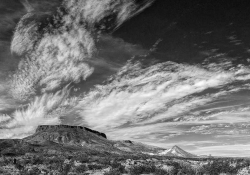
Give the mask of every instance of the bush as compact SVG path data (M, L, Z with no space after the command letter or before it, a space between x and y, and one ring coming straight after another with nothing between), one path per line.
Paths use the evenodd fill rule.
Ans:
M43 164L44 162L44 160L41 155L41 157L36 156L38 157L35 157L33 158L31 163L34 165Z
M106 175L122 175L122 173L117 169L111 169L111 170L103 174Z
M131 175L135 175L144 174L153 173L155 175L170 175L168 171L167 173L167 171L160 168L157 168L154 164L151 164L147 165L140 165L134 166L129 169Z
M41 172L37 167L33 167L32 169L27 172L27 175L37 175L41 173Z
M238 175L250 175L250 167L247 167L240 169L237 174Z
M181 166L178 173L180 174L193 175L196 173L195 171L190 164L184 162L179 165Z
M110 159L111 161L111 157L103 157L101 158L97 161L101 164L106 165L110 165L111 163Z
M67 175L71 169L72 165L70 164L65 164L62 168L62 172L61 170L62 174L63 175Z
M1 165L0 167L0 174L4 174L5 171L1 168Z
M169 175L169 174L166 170L160 169L156 169L156 172L155 170L154 175Z
M213 175L216 175L221 173L225 173L236 174L239 167L235 166L237 167L230 166L230 164L229 160L212 160L214 161L210 161L207 165L204 165L203 167L206 173Z
M81 166L77 166L75 169L76 173L83 173L88 170L87 166L85 165L79 165Z
M129 169L131 175L139 175L145 173L154 173L156 170L157 169L155 165L149 164L151 165L138 165L134 166Z
M82 156L78 156L78 157L74 159L82 163L88 163L89 161L89 157L85 155L80 155Z
M89 170L98 170L103 168L103 165L95 164L89 164L88 167Z

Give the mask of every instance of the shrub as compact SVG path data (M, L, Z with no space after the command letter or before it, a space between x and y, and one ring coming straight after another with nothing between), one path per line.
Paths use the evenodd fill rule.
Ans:
M238 175L250 175L250 167L247 167L240 169L237 174Z
M121 164L121 163L115 161L111 161L113 162L109 165L111 166L113 170L116 170L121 173L126 173L125 167L122 165Z
M203 166L204 169L207 174L216 175L222 173L236 174L239 168L236 164L236 167L231 166L229 161L231 160L214 160L212 161L211 161L206 165Z
M196 173L192 166L190 164L183 162L184 163L180 163L180 167L179 172L180 174L193 175Z
M33 167L32 169L27 172L27 175L36 175L41 173L41 172L37 167Z
M117 169L112 169L109 171L104 173L104 175L122 175L122 173Z
M62 174L63 175L67 175L69 172L72 166L71 164L65 164L62 168L62 172L61 170Z
M1 165L0 167L0 174L4 174L5 171L1 168Z
M111 161L111 157L103 157L101 158L97 161L101 164L106 165L110 165L111 163L110 159Z
M49 159L48 160L47 158L46 163L51 164L61 164L62 163L62 159L61 161L58 157L54 157Z
M82 163L88 163L89 161L89 157L85 155L80 155L82 156L78 156L78 157L74 159Z
M103 165L97 164L89 164L88 167L89 170L98 170L103 168Z
M149 165L138 165L134 166L129 169L131 175L139 175L145 173L154 173L156 170L156 166L151 164Z
M166 170L160 169L156 169L156 172L155 170L154 175L169 175L169 174Z
M34 165L43 164L44 162L44 160L41 155L41 157L36 156L38 157L35 157L33 158L31 163Z
M75 169L76 173L83 173L88 170L87 166L83 164L81 165L76 167Z

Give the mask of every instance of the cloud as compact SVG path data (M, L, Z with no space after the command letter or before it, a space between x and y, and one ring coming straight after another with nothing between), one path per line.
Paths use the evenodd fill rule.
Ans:
M77 20L85 19L88 23L93 24L99 23L103 20L110 20L114 17L115 24L107 23L110 24L106 27L104 22L103 27L110 28L110 25L113 26L112 25L116 27L120 26L125 21L142 11L146 8L150 6L154 1L155 0L145 0L138 4L134 3L136 2L132 0L105 0L101 1L97 0L87 0L83 1L71 0L66 0L68 1L64 1L64 6L68 9L70 14Z
M92 128L105 132L112 139L130 139L158 146L166 147L175 144L182 145L185 141L190 143L192 139L198 143L191 147L197 147L200 137L205 141L211 143L216 140L215 136L221 136L229 134L233 136L242 134L243 141L248 134L247 128L241 127L241 124L248 122L248 113L249 105L244 104L248 97L236 96L241 91L249 88L246 86L237 86L237 84L245 84L245 81L249 80L248 75L249 69L246 67L234 67L231 63L231 69L223 64L203 65L197 65L179 64L172 62L159 63L146 66L141 62L137 62L129 61L117 74L113 76L102 85L98 85L94 88L81 99L75 110L77 110L83 121ZM223 103L228 102L225 106L218 105L215 109L216 103ZM216 141L216 144L221 145L224 143ZM233 103L235 99L238 100L237 105Z
M12 42L12 51L20 55L24 53L29 53L27 58L22 60L19 64L19 68L13 76L11 83L11 92L15 98L26 100L30 95L34 95L36 92L36 86L41 87L43 86L42 91L52 90L59 87L64 83L71 82L77 82L90 76L94 69L88 64L86 62L92 55L95 46L94 41L89 31L84 28L80 28L80 26L69 26L73 28L68 32L65 28L60 32L56 30L54 34L46 33L38 42L37 40L39 36L36 32L39 23L33 21L27 25L25 23L26 18L30 18L30 13L20 21Z
M144 124L155 123L182 116L198 108L223 96L230 94L235 91L230 89L231 84L241 81L245 74L239 74L239 70L227 71L221 68L216 71L207 69L200 66L193 66L185 64L179 64L172 62L159 63L145 68L138 62L134 64L130 62L125 66L113 77L104 85L99 85L87 94L78 105L80 115L87 121L90 126L99 129L105 129L118 127L123 125Z
M68 124L87 125L91 128L105 132L112 139L130 139L142 142L166 147L176 143L193 147L201 147L194 152L201 153L210 151L215 154L219 154L218 150L224 149L223 143L217 139L225 140L228 135L246 140L249 127L242 125L249 123L249 110L248 97L238 94L243 90L249 90L250 70L246 65L235 65L223 54L216 57L210 57L201 64L191 65L184 63L166 62L154 63L147 60L151 60L149 52L138 46L127 43L103 33L116 30L120 25L152 4L154 0L146 0L140 3L130 0L86 0L82 1L74 0L66 0L61 3L57 1L41 1L30 0L29 4L24 0L29 13L22 17L16 28L11 45L12 53L21 58L18 67L8 82L4 78L10 70L1 65L0 80L0 111L12 110L17 107L16 111L10 114L0 114L0 138L21 138L33 133L38 125L45 124ZM69 91L67 87L59 91L64 85L71 82L78 83L89 78L94 72L98 72L102 80L112 73L115 74L104 83L97 85L88 92L81 94L77 97L69 97ZM0 23L0 28L7 24L13 29L15 19L19 17L21 12L11 16L4 15L4 19L11 19ZM126 63L127 59L135 55L144 55L144 61L130 61ZM21 101L31 101L27 107L24 103L23 108L18 107ZM56 7L64 8L68 13L58 10L56 13ZM235 150L245 147L239 144L234 146ZM221 154L225 155L232 151L227 149ZM110 70L105 73L100 67ZM200 143L189 143L192 139ZM3 65L11 64L13 60ZM97 79L94 79L92 83L96 83ZM146 59L147 64L143 64ZM239 150L237 153L242 154Z
M23 5L26 8L27 12L31 12L34 11L38 12L51 13L55 12L60 5L61 5L62 1L63 0L45 0L41 1L35 0L20 0L20 1Z
M20 61L18 70L14 74L10 82L11 84L11 92L14 98L21 100L27 100L30 96L35 95L40 87L42 92L46 92L54 90L66 83L73 82L77 83L83 79L84 80L90 76L93 73L94 69L90 62L97 62L93 56L96 50L95 44L95 35L97 35L95 27L96 23L104 23L106 17L115 16L114 26L118 26L126 20L134 15L152 3L152 1L144 1L145 3L141 6L139 6L132 1L125 1L121 0L117 1L111 0L100 1L96 0L89 0L83 1L69 0L63 2L62 6L67 10L67 14L59 10L59 12L53 16L51 16L45 13L33 11L25 15L18 23L11 45L11 51L16 54L25 58Z
M5 111L12 110L18 105L18 101L17 101L14 99L12 97L9 93L9 91L8 93L9 88L8 84L6 80L6 72L3 71L2 73L0 70L0 116L1 114L1 113ZM4 70L3 68L2 70ZM1 117L0 119L1 121Z
M11 44L11 49L12 53L21 58L17 69L7 82L1 79L0 90L0 95L8 91L7 96L1 96L0 104L0 108L3 112L9 109L17 108L14 112L8 115L3 113L0 117L1 138L20 138L28 135L32 133L39 124L60 124L65 116L70 115L71 108L77 104L78 98L74 97L68 98L69 91L66 86L62 91L57 91L61 86L71 82L77 83L89 77L94 72L94 66L102 64L116 64L117 60L110 59L105 63L106 57L96 57L96 38L97 34L94 28L96 23L102 24L104 18L113 16L115 18L114 27L119 25L123 22L150 5L153 1L146 1L140 6L133 1L115 1L111 0L99 1L75 1L73 0L65 1L60 5L67 9L68 13L66 14L61 11L52 15L54 10L46 11L46 4L57 3L56 1L51 2L45 1L39 3L32 0L23 2L29 13L23 16L17 25ZM117 50L129 50L130 57L136 52L140 53L144 52L131 45L127 45L124 41L107 36L99 35L99 44L103 42L110 43L122 43L123 47L117 47ZM22 108L19 102L31 100L30 104L27 107L24 103ZM0 72L5 75L10 72L8 70L5 72ZM95 10L98 6L98 11ZM56 91L58 93L51 93Z
M126 140L130 139L135 140L146 143L155 143L155 145L159 144L161 143L160 139L164 139L165 142L167 140L166 136L177 135L182 134L183 130L182 129L175 126L170 123L164 122L165 123L160 123L147 125L131 126L120 128L116 128L110 129L106 132L109 138L115 140Z
M207 155L211 154L213 157L213 155L220 156L224 156L229 157L227 156L240 157L248 157L250 154L247 153L250 151L249 144L235 144L233 145L229 145L211 146L197 147L197 149L193 151L196 154L203 154Z
M74 98L68 98L69 90L66 85L64 89L57 92L53 94L44 94L40 97L36 97L33 102L31 102L28 106L21 109L16 110L15 112L10 115L0 115L0 126L1 130L0 134L0 138L4 139L5 138L21 138L29 135L33 133L38 125L47 124L51 125L56 124L62 123L60 117L67 114L76 102Z
M234 135L232 136L241 135L248 135L249 133L250 120L248 116L249 116L249 108L238 108L240 109L229 111L225 111L209 115L207 115L205 120L199 120L187 122L183 121L180 121L184 124L191 123L195 124L188 132L198 133L203 134L215 134L219 136L220 135Z
M62 83L73 82L77 82L81 80L86 78L91 75L94 69L85 62L86 57L90 57L91 52L91 48L94 46L93 41L90 36L86 34L84 30L82 31L76 30L69 33L66 32L63 34L51 36L50 35L46 36L41 40L35 53L31 55L31 59L22 60L19 65L19 69L13 77L12 82L12 91L13 95L19 99L24 99L27 94L35 94L35 83L40 87L44 86L43 91L52 90L59 87Z
M5 41L10 38L10 31L11 33L14 29L16 25L16 21L17 21L25 14L25 10L22 7L18 1L14 0L9 0L11 1L1 1L0 4L0 20L1 18L0 25L0 32L1 40L5 40Z
M28 13L29 12L30 12L34 10L34 9L30 4L28 1L29 0L20 0L20 1L26 9Z

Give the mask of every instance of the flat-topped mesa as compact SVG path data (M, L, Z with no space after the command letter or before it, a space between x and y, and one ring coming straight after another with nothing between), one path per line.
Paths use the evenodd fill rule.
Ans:
M103 133L93 130L90 129L86 127L81 126L77 126L63 125L41 125L36 129L36 133L48 130L52 130L67 129L75 130L77 132L90 132L95 134L106 139L107 139L106 135Z

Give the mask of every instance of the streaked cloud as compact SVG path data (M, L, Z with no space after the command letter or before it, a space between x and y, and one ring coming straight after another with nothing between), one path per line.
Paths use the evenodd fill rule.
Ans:
M233 145L229 144L231 145L212 146L198 147L196 148L198 149L194 150L194 153L199 154L204 154L204 152L210 153L213 157L213 155L218 156L225 156L227 157L228 155L236 157L249 157L250 154L247 153L250 151L249 144L237 144Z
M61 123L60 117L67 114L75 103L74 98L68 98L69 92L66 86L63 90L59 91L54 94L45 94L39 97L36 97L33 102L32 102L27 106L17 110L13 114L9 115L0 115L0 126L1 130L0 134L0 138L21 138L29 135L33 133L38 125L44 124L48 124L52 125Z
M140 124L153 123L166 120L184 115L191 111L220 97L234 92L235 91L230 89L230 85L241 80L245 75L240 74L239 70L227 71L220 69L216 71L203 68L198 66L194 66L174 63L175 62L166 62L153 65L145 68L144 69L140 63L129 63L116 75L110 79L106 85L99 85L84 97L82 101L79 103L78 108L81 108L80 114L87 120L90 126L100 129L118 127L127 124Z
M106 133L110 139L129 139L168 148L174 144L185 146L194 153L200 154L207 153L222 155L243 155L242 149L248 150L249 128L250 124L249 115L249 99L242 91L249 92L250 78L250 71L249 66L235 63L223 53L215 55L217 51L200 53L209 57L201 63L194 64L171 62L151 62L146 59L154 60L151 55L155 50L161 39L148 51L137 45L131 44L105 33L105 31L114 31L123 23L152 4L154 0L144 0L138 4L132 0L83 0L66 0L62 3L56 0L50 1L22 0L29 13L23 16L17 25L11 45L11 52L20 59L14 74L8 66L15 62L9 58L0 58L5 61L0 67L0 138L21 138L33 133L38 125L45 124L68 124L87 125L92 128ZM80 92L70 94L70 90L66 84L77 84L88 79L96 71L102 78L98 78L107 81L103 82L92 80L96 86L88 91L84 88ZM0 15L4 19L0 24L0 29L7 25L6 30L13 29L15 24L13 20L24 14L24 9L10 16ZM68 13L59 10L55 12L57 6L65 8ZM8 45L6 41L0 41L1 46ZM11 78L8 82L5 77L11 73ZM233 137L238 143L228 140ZM108 69L107 73L99 68ZM234 145L229 147L223 142ZM112 72L113 76L106 80ZM15 111L6 114L8 110ZM135 55L140 55L138 59ZM127 62L132 57L133 59Z
M104 18L114 18L113 29L121 24L126 20L135 15L150 5L154 1L148 0L143 1L142 4L137 4L133 1L120 1L108 0L102 1L96 0L92 1L78 1L72 0L64 1L60 6L66 9L68 13L58 10L55 14L55 11L46 11L46 4L57 3L56 1L51 2L47 1L37 3L33 0L27 1L22 1L28 12L28 13L22 17L16 27L11 46L11 52L20 58L20 61L17 69L11 76L10 80L7 81L5 87L1 86L1 95L7 90L10 99L15 103L23 101L23 105L13 105L17 110L11 114L2 114L0 117L1 123L1 138L11 138L22 137L33 132L36 127L40 124L57 124L61 122L60 116L67 115L66 109L69 111L79 100L75 97L68 97L69 91L66 86L63 90L57 91L70 82L77 83L88 78L93 72L96 65L105 64L105 59L98 60L96 53L96 41L110 38L100 34L95 25L101 25L106 26ZM11 103L7 97L1 96L1 109L7 110ZM136 49L132 50L132 54L136 52L140 53L141 51ZM134 48L127 45L124 41L123 47ZM113 63L110 59L107 64ZM116 40L112 40L116 42L123 42ZM7 71L3 74L11 73ZM29 105L24 105L29 101Z
M65 14L64 12L60 11L52 16L41 12L32 11L22 17L17 26L11 45L11 51L16 54L24 58L20 61L18 70L14 74L11 80L11 91L14 98L21 100L27 100L30 96L35 95L40 87L42 92L47 92L55 89L66 83L72 82L76 83L89 77L93 73L94 68L91 64L91 60L95 60L94 55L96 49L95 46L96 31L95 26L107 17L115 16L114 28L119 25L129 18L137 13L142 9L148 6L153 1L145 1L143 5L139 7L134 1L121 1L107 0L103 1L93 0L81 1L69 0L63 2L62 6L69 12ZM41 28L41 25L46 26Z

